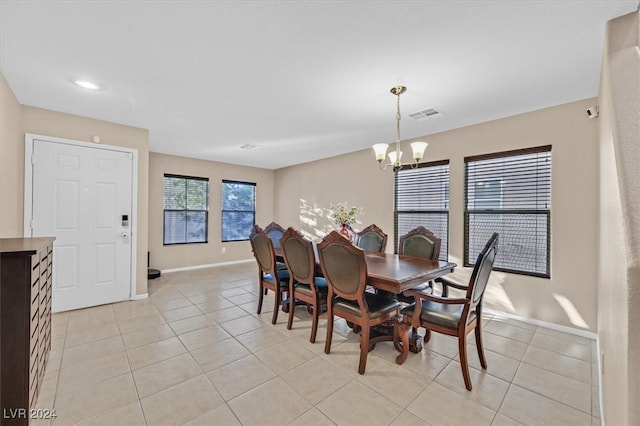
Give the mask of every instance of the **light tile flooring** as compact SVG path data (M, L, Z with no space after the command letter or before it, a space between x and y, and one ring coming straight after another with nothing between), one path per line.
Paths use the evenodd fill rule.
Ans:
M332 425L600 425L595 342L588 339L490 315L485 318L484 338L489 368L481 372L474 346L469 344L473 392L464 389L455 338L435 334L420 354L411 354L403 365L394 364L397 353L390 342L381 343L369 354L366 375L357 375L358 338L341 319L336 321L331 354L323 354L327 320L322 318L316 344L308 343L311 320L305 309L298 308L293 330L286 330L286 314L280 311L277 324L272 326L273 295L266 296L262 315L256 315L256 265L251 263L168 274L149 282L149 298L53 315L52 350L37 408L55 410L56 419L36 421L32 424L135 425Z

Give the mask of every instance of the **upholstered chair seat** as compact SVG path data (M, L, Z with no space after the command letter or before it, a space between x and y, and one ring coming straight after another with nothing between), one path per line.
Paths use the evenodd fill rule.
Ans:
M281 269L277 270L277 275L279 279L281 287L282 286L287 287L288 285L288 281L290 278L290 274L288 270L287 270L285 265L285 269ZM273 275L268 273L264 275L264 280L266 281L273 282Z
M436 324L447 328L454 329L458 328L463 308L463 305L451 305L434 302L427 300L423 300L422 305L422 309L420 315L420 321ZM401 314L413 317L415 309L415 304L412 304L401 310ZM472 310L469 315L469 321L475 321L477 316L475 310Z
M320 277L315 277L315 283L316 291L325 296L325 298L328 291L327 283L325 279ZM302 283L295 283L295 292L304 294L309 296L313 296L313 291L310 285Z
M367 303L369 318L374 319L388 314L397 310L401 306L399 302L393 298L381 296L376 294L365 292L364 296ZM340 310L354 316L361 317L362 313L357 300L350 300L339 297L335 297L334 306L334 310Z

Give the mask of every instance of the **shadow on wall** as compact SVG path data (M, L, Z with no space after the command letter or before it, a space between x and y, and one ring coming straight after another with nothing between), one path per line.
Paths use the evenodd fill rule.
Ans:
M484 300L490 303L494 309L510 313L516 313L516 309L504 288L503 284L506 280L506 274L494 271L492 271L487 288L485 292Z
M523 312L517 312L512 302L505 289L504 284L509 276L505 273L493 271L490 278L488 286L485 293L485 303L492 309L508 313L519 315L523 315ZM588 330L589 326L580 314L574 304L566 297L556 293L553 293L554 300L560 305L570 323L579 328ZM466 281L462 279L462 282L467 282L471 272L471 268L466 268L462 269L458 268L452 275L458 274L467 277Z
M588 325L578 311L575 306L569 299L564 296L554 293L553 296L566 314L570 322L577 327L585 329L590 329Z
M331 218L331 211L330 206L324 207L319 207L315 204L311 204L304 199L300 199L299 211L300 213L299 219L302 226L299 230L305 237L315 242L319 242L328 234L333 230L337 229ZM363 228L362 223L359 219L354 227L354 231Z

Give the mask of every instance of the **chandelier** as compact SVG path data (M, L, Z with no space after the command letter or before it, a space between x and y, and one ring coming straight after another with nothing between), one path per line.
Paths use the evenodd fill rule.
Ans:
M400 95L407 90L405 86L396 86L391 88L390 92L397 97L396 128L397 132L397 136L395 144L395 150L388 153L389 162L383 165L384 160L387 153L388 144L384 143L375 144L373 147L380 169L384 170L389 166L391 166L394 173L399 171L403 166L408 165L412 168L416 168L420 160L423 158L424 152L428 145L427 142L418 141L411 143L411 145L413 152L413 163L402 163L402 152L400 149L400 122L401 118L400 111Z

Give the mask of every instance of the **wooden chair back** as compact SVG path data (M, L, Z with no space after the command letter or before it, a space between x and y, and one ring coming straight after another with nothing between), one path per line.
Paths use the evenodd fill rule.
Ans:
M469 301L469 309L474 309L481 301L489 279L497 253L499 234L494 232L478 256L469 282L466 296Z
M330 291L343 298L349 300L363 300L367 276L367 268L363 250L355 246L336 231L332 231L318 245L318 254L323 275L327 281Z
M255 228L250 237L250 241L253 253L258 265L262 272L276 276L276 264L274 247L272 241L264 231L256 231Z
M271 223L267 225L264 229L264 231L271 239L275 248L280 247L280 240L285 232L284 228L275 222L271 222Z
M293 227L289 227L280 239L280 244L287 267L295 281L309 285L313 285L315 276L315 257L312 242L307 239Z
M433 233L422 226L418 226L399 238L398 254L437 260L440 254L441 239L435 236Z
M366 251L381 252L385 251L388 236L375 224L371 224L356 234L356 245Z

